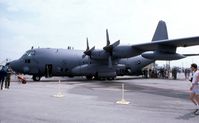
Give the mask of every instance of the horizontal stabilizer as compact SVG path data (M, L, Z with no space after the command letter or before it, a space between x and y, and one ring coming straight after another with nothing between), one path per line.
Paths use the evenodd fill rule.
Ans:
M182 54L187 57L192 56L199 56L199 54Z

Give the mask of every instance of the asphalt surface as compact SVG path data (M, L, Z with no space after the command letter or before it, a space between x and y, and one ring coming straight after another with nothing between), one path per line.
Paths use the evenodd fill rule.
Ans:
M90 81L80 78L70 79L66 78L53 78L49 79L45 79L40 82L32 82L31 80L26 84L21 84L14 79L9 90L0 91L0 123L199 123L199 116L193 115L194 105L188 100L190 82L183 80L146 79L134 78L125 78L112 81ZM121 88L123 82L125 86L125 99L131 103L127 105L116 104L116 101L121 100ZM60 92L65 96L60 98L53 96ZM58 79L62 80L60 84L58 83Z

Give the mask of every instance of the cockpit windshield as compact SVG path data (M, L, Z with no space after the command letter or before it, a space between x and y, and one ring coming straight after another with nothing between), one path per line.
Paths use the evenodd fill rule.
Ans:
M29 50L31 51L27 51L22 57L30 57L35 55L35 51L33 50Z

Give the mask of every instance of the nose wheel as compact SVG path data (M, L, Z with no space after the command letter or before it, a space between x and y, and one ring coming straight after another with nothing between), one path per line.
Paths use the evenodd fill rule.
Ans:
M33 75L32 79L35 81L40 81L41 77L42 76L34 75Z

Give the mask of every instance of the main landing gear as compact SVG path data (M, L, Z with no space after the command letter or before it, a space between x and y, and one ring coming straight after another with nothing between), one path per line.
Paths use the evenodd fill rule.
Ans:
M42 76L34 75L33 75L32 79L35 81L40 81L41 77Z

